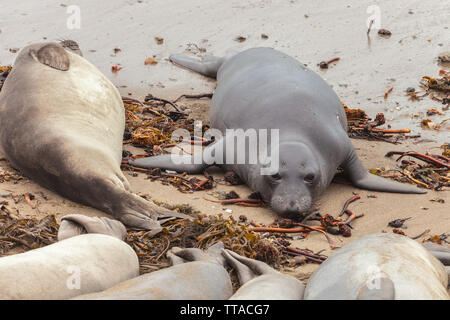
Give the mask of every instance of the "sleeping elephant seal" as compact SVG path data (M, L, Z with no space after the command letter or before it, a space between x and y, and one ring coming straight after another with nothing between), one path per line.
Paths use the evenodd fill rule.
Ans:
M305 287L298 279L276 271L263 262L243 257L229 250L224 250L223 254L227 262L237 273L241 286L233 295L229 300L302 300Z
M394 299L398 300L411 299L450 299L447 289L448 283L448 276L445 268L442 263L438 260L420 244L405 236L395 234L382 233L364 236L346 245L323 263L311 276L305 290L305 299L341 299L345 300L364 299Z
M276 50L268 48L254 48L224 58L208 57L201 62L182 55L172 55L169 60L207 76L217 78L217 86L212 99L210 110L211 127L219 130L224 138L205 148L201 158L173 154L132 160L132 166L150 168L159 167L165 169L195 173L203 171L209 164L225 164L225 168L236 172L249 187L262 195L263 200L271 206L274 211L283 216L297 215L305 212L311 207L313 200L323 193L331 182L338 167L342 167L353 185L360 188L378 191L406 193L426 193L415 187L399 184L371 174L363 167L347 134L347 124L345 112L337 95L322 78L291 57ZM259 156L254 149L257 143L252 143L249 136L254 130L263 136L258 142ZM242 163L235 160L234 154L240 155L245 154L246 162ZM268 137L268 131L275 133ZM265 136L263 130L268 130Z
M24 253L4 257L0 258L0 299L66 299L80 295L104 290L121 282L139 276L139 264L137 256L131 247L124 242L114 237L100 234L84 234Z
M157 206L132 193L130 185L120 169L122 154L122 144L125 121L125 113L121 97L117 89L96 67L80 56L81 52L75 42L67 40L61 43L39 43L25 47L19 54L0 94L0 146L8 160L25 175L47 188L73 201L94 207L112 215L128 226L139 228L160 230L160 219L181 215Z
M196 300L224 300L229 298L232 294L232 286L230 278L223 265L223 260L220 256L220 249L224 246L221 242L210 248L206 253L199 249L186 249L172 248L168 255L172 262L173 266L157 271L145 274L133 279L124 282L102 292L94 293L80 296L73 299L86 300Z

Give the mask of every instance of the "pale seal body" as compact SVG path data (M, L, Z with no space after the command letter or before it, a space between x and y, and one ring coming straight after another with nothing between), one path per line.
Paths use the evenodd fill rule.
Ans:
M203 163L197 163L193 160L188 164L178 164L188 156L167 155L137 159L131 162L135 166L150 168L155 167L193 173L202 172L211 162L211 158L217 162L217 154L225 154L219 160L228 169L234 170L248 186L261 194L263 198L277 213L287 216L305 212L311 207L312 201L322 194L331 182L339 166L343 167L346 175L356 187L379 191L409 193L426 193L421 189L392 182L368 173L360 161L346 132L347 128L346 115L339 99L332 89L322 78L288 55L269 48L254 48L224 58L208 57L201 62L182 55L171 55L171 61L208 76L217 78L217 86L212 99L210 110L211 127L220 130L225 137L203 151ZM279 167L271 174L262 174L261 170L267 166L260 158L257 164L229 162L226 158L227 148L231 139L226 131L242 129L241 138L249 130L279 130ZM243 145L248 160L253 151L245 147L246 141L241 139L239 151ZM266 151L271 150L274 142L268 137Z
M172 215L169 211L158 207L132 193L128 182L120 169L122 154L122 144L125 121L125 112L120 94L113 84L95 67L79 55L79 50L55 43L40 43L25 47L19 54L0 94L0 145L7 159L24 174L40 184L70 199L102 210L121 220L125 225L148 229L160 229L157 218Z
M363 236L363 237L346 245L324 262L313 274L307 283L304 299L340 299L344 300L363 299L446 299L450 298L447 291L448 279L447 271L442 263L438 260L421 245L405 236L383 233Z
M115 300L224 300L229 298L232 294L232 288L231 281L227 272L220 264L203 261L196 261L183 264L179 264L165 269L146 274L119 284L105 291L76 297L75 299L98 300L110 299Z
M104 290L124 281L139 276L139 264L137 256L131 247L124 242L111 236L96 234L86 234L70 238L45 247L18 254L0 258L0 299L67 299L80 295Z

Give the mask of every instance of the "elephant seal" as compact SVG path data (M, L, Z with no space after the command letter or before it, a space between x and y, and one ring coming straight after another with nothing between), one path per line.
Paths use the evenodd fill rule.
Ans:
M107 218L108 217L89 217L79 214L70 214L62 217L57 237L58 241L60 241L82 234L90 233L103 234L113 236L121 240L125 239L127 235L127 231L124 225L120 221Z
M179 54L170 56L171 61L207 76L217 78L217 86L212 99L210 110L211 127L219 130L225 137L204 149L201 161L196 161L196 156L168 155L136 159L129 162L134 166L148 168L158 168L195 173L203 171L209 164L223 164L227 170L233 170L252 189L259 192L264 200L281 216L290 216L305 212L311 207L312 203L330 184L339 166L343 168L346 175L355 187L377 191L408 193L427 193L415 187L399 184L371 174L363 167L347 134L347 125L346 116L340 101L336 94L322 78L291 57L274 49L266 48L253 48L224 58L216 57L206 57L202 62ZM266 130L275 130L280 136L272 142L272 137L261 143L263 151L278 150L279 156L274 155L278 166L267 168L268 157L261 156L254 162L236 163L235 157L228 158L228 151L246 154L246 159L256 156L254 151L249 151L252 146L247 146L246 137L248 130L255 130L262 134ZM262 175L264 168L269 170Z
M80 296L73 298L79 300L193 300L224 300L229 298L232 294L232 285L228 274L223 265L223 259L216 254L224 245L220 243L210 248L206 254L201 249L186 249L172 248L168 255L174 266L157 271L145 274L133 279L124 282L102 292L94 293ZM215 254L210 254L215 251Z
M157 231L161 230L159 219L186 216L178 214L157 206L132 193L130 185L120 169L122 154L122 143L125 124L125 113L121 97L117 89L96 67L80 56L81 52L76 42L67 40L60 43L39 43L30 45L21 50L16 60L12 71L7 78L0 93L0 147L8 160L25 175L45 187L69 199L98 209L112 215L128 226Z
M67 299L80 295L104 290L126 280L137 277L139 273L139 263L136 254L131 247L124 242L114 237L100 234L84 234L37 249L23 253L0 258L0 299Z
M224 250L223 254L227 262L237 273L241 286L233 295L229 300L302 300L305 287L298 279L281 273L276 271L263 262L243 257L229 250Z
M304 299L341 299L345 300L364 299L394 299L398 300L409 299L450 299L447 289L448 283L448 276L444 265L421 245L408 237L395 234L380 233L364 236L346 245L328 259L313 273L306 287ZM450 250L446 248L449 255Z

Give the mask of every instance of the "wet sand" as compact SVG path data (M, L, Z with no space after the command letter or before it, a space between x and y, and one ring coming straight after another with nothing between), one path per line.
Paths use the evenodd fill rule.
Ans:
M366 21L369 15L365 12L371 1L328 1L303 3L299 1L212 1L206 0L172 1L136 1L114 0L107 3L83 0L77 1L81 11L81 29L69 30L66 26L68 1L17 1L3 0L0 40L0 65L12 64L17 53L10 52L10 48L21 48L33 42L52 41L62 38L73 39L79 42L85 57L106 74L126 97L142 98L148 93L171 100L183 94L212 92L216 82L173 65L167 59L170 53L184 52L190 48L198 55L205 54L191 48L205 48L206 54L223 55L229 50L242 50L257 46L273 47L297 58L323 77L335 90L342 101L352 108L362 108L372 117L382 111L393 128L408 128L433 142L414 144L414 139L398 145L360 140L352 140L366 168L395 167L394 160L383 157L386 152L393 150L437 151L436 147L449 140L449 131L421 130L420 121L428 108L442 109L442 105L428 98L421 101L409 101L403 94L407 87L419 88L418 83L423 75L436 76L442 67L437 64L437 55L450 49L450 25L445 2L435 2L431 5L424 1L377 1L381 11L381 27L391 30L392 36L386 39L377 35L377 30L372 29L368 43ZM353 223L354 230L351 238L332 237L338 247L365 234L392 230L386 224L393 219L411 217L407 222L406 235L414 236L430 228L430 234L439 234L450 231L450 191L430 192L425 195L405 195L380 193L360 190L348 185L332 184L319 201L321 212L336 215L346 200L356 191L362 198L350 206L353 211L364 216ZM169 186L147 180L142 173L136 177L126 174L136 192L150 195L153 199L173 204L188 203L198 210L208 214L224 213L223 208L232 208L235 218L242 214L257 222L270 223L276 217L269 209L219 205L202 199L209 191L184 194ZM28 192L35 194L39 204L38 209L32 210L24 200L14 205L22 216L32 216L56 213L59 217L71 213L103 215L100 211L70 202L26 179L16 184L8 182L0 184L0 190L9 190L16 196ZM325 254L332 254L322 234L310 234L307 239L294 241L295 246L316 250L327 249ZM195 115L204 119L209 105L209 100L185 102ZM306 279L318 265L309 264L292 270L300 279ZM246 186L232 187L218 185L217 190L234 190L245 197L251 191ZM317 63L336 57L342 58L327 70L320 70ZM154 56L159 62L155 65L144 65L144 59ZM448 110L446 115L429 117L436 123L449 117ZM111 66L119 65L124 68L115 75L111 71ZM383 94L390 86L395 88L385 101ZM163 45L157 44L153 37L164 37ZM436 197L444 199L445 203L430 202ZM247 37L243 43L233 40L239 36ZM0 167L8 168L8 162L1 160ZM49 200L43 199L39 192L43 192ZM265 40L260 37L263 33L269 37ZM122 50L114 54L116 47ZM416 113L420 118L411 118Z

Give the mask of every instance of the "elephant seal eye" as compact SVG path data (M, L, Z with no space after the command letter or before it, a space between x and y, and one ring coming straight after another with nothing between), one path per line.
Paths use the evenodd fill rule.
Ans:
M314 181L315 177L315 175L311 173L309 174L308 174L304 177L304 181L307 183L312 183Z
M274 174L270 176L275 180L280 180L281 179L281 175L278 173Z

